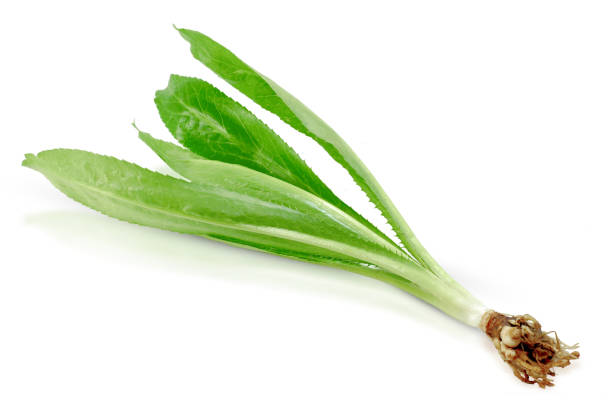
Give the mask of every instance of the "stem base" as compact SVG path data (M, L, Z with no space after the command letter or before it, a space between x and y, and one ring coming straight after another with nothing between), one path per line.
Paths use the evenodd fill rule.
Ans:
M483 315L480 327L492 340L502 359L510 365L515 376L525 383L536 384L542 388L555 385L549 376L555 376L554 367L563 367L569 366L571 360L579 359L580 354L577 350L578 345L569 346L560 341L556 332L542 332L540 323L530 315L509 316L490 310Z

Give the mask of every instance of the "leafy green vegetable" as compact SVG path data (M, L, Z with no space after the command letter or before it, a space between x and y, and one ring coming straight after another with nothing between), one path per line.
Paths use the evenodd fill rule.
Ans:
M172 134L185 148L138 131L140 139L185 180L157 173L119 159L78 150L58 149L27 155L23 165L41 172L61 191L78 202L107 215L129 222L177 232L202 236L227 243L313 263L336 267L387 282L414 295L467 324L481 327L492 340L502 357L522 381L550 387L553 367L563 367L579 357L578 352L542 331L539 323L529 315L509 316L489 310L446 273L425 250L373 176L347 144L326 124L300 102L272 81L251 68L222 46L199 32L181 29L182 36L189 41L194 56L254 101L318 143L345 168L387 219L403 244L402 248L336 196L281 138L246 109L203 80L172 75L166 89L157 92L155 101L162 119Z
M277 134L245 108L208 83L198 79L172 75L166 89L157 91L155 101L162 119L169 130L180 143L203 158L241 165L277 178L310 192L349 214L390 243L397 247L394 242L334 194L305 163L292 148L285 143Z
M189 29L178 29L181 35L190 43L193 56L226 81L262 107L275 114L290 126L315 140L328 152L331 157L344 167L373 203L382 213L392 227L407 250L423 265L440 277L451 279L422 246L400 213L371 173L346 142L328 125L297 99L274 82L245 63L227 49L204 34Z

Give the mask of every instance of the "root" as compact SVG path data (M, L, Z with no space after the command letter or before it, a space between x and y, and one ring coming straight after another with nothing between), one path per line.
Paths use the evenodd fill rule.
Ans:
M571 360L578 359L580 355L576 350L578 345L569 346L561 342L557 336L556 332L542 332L540 323L529 315L511 316L492 311L488 311L483 315L480 327L492 340L502 359L510 365L516 377L528 384L537 384L542 388L554 385L550 376L555 376L554 367L563 367L569 366Z

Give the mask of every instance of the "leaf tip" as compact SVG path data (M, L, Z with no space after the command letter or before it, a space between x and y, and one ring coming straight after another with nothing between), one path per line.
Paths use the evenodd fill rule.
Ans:
M152 138L148 133L146 133L139 129L137 125L136 124L135 120L134 120L131 125L137 130L139 139L144 142L148 145L150 145L148 141Z
M170 74L166 87L167 88L156 90L154 100L157 105L158 103L160 98L161 98L166 94L170 93L173 89L175 80L179 77L181 77L176 74Z
M25 156L26 157L22 160L21 165L25 167L32 168L33 163L36 159L36 155L35 155L31 153L26 153Z
M194 31L188 29L182 28L177 27L174 23L173 26L173 28L178 31L178 32L183 38L189 42L190 42L189 34Z
M147 133L142 131L134 124L133 123L134 128L138 131L138 135L139 139L148 144L148 141L152 139L153 139L150 134Z

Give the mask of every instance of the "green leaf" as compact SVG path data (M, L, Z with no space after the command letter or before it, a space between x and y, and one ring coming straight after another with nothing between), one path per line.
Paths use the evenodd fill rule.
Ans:
M335 206L356 219L393 245L398 246L372 224L346 204L331 191L307 165L290 146L285 143L277 134L245 108L208 83L199 79L172 75L166 89L157 91L155 99L161 118L174 137L183 145L203 158L234 164L238 164L277 178L313 194Z
M186 29L178 29L183 38L190 42L192 55L218 75L262 107L275 114L282 120L297 130L312 138L328 152L330 156L343 166L388 221L408 251L423 265L439 276L448 277L420 243L397 209L372 174L345 141L329 126L302 103L274 82L248 65L223 46L201 33Z
M150 171L131 163L114 158L78 150L59 149L44 151L35 156L29 153L22 164L42 173L60 190L73 199L104 214L129 222L182 233L193 234L301 260L338 267L389 282L419 296L425 294L407 278L378 267L381 262L395 268L405 263L401 253L354 219L315 196L284 182L241 166L205 160L173 144L157 140L166 145L166 158L184 153L185 160L178 170L197 169L191 176L199 182L192 183ZM417 277L423 273L415 266L404 270Z

